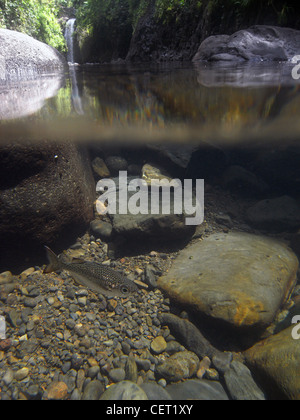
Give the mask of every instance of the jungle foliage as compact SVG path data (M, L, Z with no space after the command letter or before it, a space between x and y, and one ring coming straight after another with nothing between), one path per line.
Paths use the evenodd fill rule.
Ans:
M61 1L57 0L0 0L0 27L25 33L56 48L61 51L66 51L65 42L61 26L58 21L59 8L63 6L68 6L69 2L65 0Z

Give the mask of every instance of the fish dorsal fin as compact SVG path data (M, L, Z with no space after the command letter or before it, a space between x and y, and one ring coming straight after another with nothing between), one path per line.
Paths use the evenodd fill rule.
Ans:
M82 259L78 258L73 258L71 262L74 263L78 264L82 264L86 262Z

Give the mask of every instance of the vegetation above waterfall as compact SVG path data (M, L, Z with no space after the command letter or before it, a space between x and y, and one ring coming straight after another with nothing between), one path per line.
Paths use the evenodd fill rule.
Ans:
M44 1L38 0L0 0L0 28L5 28L25 33L56 48L61 51L66 51L65 42L62 30L58 20L59 11L61 6L66 6L69 1L51 0Z

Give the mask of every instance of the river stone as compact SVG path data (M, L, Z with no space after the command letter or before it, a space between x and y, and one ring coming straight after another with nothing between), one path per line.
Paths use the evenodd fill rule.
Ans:
M300 400L300 377L299 372L300 350L299 340L293 339L292 332L295 325L287 329L256 344L244 353L246 361L252 372L259 376L261 384L268 392L271 399L279 399L286 398L292 400Z
M216 320L221 320L234 327L260 327L264 328L272 322L279 308L289 295L295 284L298 265L298 259L291 250L281 243L269 238L243 233L232 233L228 234L218 233L187 247L180 254L167 274L159 279L158 286L172 299L181 304L187 309L192 309L202 315L204 314Z
M98 157L96 157L92 162L92 167L95 173L96 174L101 178L109 178L110 176L110 172L105 163L104 160Z
M151 343L151 350L156 354L160 354L166 350L167 346L167 344L163 336L157 336Z
M225 372L224 377L227 389L232 399L242 401L258 400L262 401L266 399L264 394L258 386L254 380L250 371L244 364L237 361L233 361L229 369Z
M134 400L148 400L146 393L136 384L132 382L126 380L119 383L108 388L103 394L99 400L110 400L108 401L117 400L125 400L129 401Z
M215 367L222 373L228 369L233 355L230 353L221 352L210 344L210 343L202 334L194 324L173 314L168 313L164 313L159 316L162 325L167 325L170 329L171 333L189 350L196 354L200 358L202 359L206 356L210 357L213 361Z
M112 232L112 226L110 223L97 219L96 219L92 221L90 225L90 228L93 234L98 238L100 238L104 240L108 240L111 238Z
M227 400L229 399L222 385L218 382L206 380L205 379L199 380L192 379L181 383L168 385L166 388L166 390L173 400L203 400L201 401Z
M183 210L183 214L175 214L176 207L174 203L177 195L171 190L170 199L170 214L162 214L162 205L168 202L163 203L162 193L159 194L159 214L152 214L151 203L151 188L148 188L148 209L146 208L145 214L131 214L129 210L126 210L125 214L119 213L119 205L120 207L119 197L127 194L127 204L129 204L131 199L136 198L136 191L127 191L130 182L136 179L135 177L127 177L127 186L119 183L119 178L112 178L116 185L116 213L108 211L108 214L111 219L113 227L113 232L129 240L137 240L141 241L150 239L151 240L168 241L185 238L192 236L195 231L195 226L190 226L186 224L186 219L187 215ZM111 200L114 200L114 192L112 192ZM141 205L138 200L137 206ZM145 184L147 182L141 179ZM182 209L185 208L183 203Z
M196 54L193 59L194 62L201 61L269 61L284 61L289 60L299 53L300 31L288 28L284 28L272 26L258 25L249 28L241 30L231 35L222 35L210 36L202 42Z
M5 29L0 29L0 60L1 66L0 81L15 81L33 79L41 76L41 74L64 70L67 61L64 58L57 50L25 34L18 32Z
M67 397L68 393L68 388L66 383L64 382L52 382L49 386L46 391L46 395L48 400L63 400Z
M179 352L173 355L167 359L161 364L156 367L157 374L170 382L177 382L183 379L187 379L193 377L196 373L198 369L199 363L199 358L193 353L189 351L182 351L184 352Z

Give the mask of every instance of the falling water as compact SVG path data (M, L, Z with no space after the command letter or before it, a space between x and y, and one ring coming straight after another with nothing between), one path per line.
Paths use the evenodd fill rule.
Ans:
M67 57L68 61L70 64L74 64L75 60L74 59L74 37L75 25L76 19L69 19L66 25L65 33L65 37L67 45L67 51L68 49Z
M72 101L75 109L77 113L81 115L84 114L82 106L82 102L79 93L76 70L75 66L74 49L74 41L75 25L76 19L69 19L66 25L65 36L66 41L67 45L67 57L69 65L69 70L71 79L72 87Z

